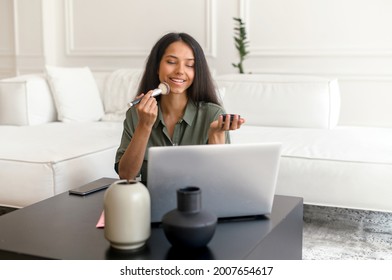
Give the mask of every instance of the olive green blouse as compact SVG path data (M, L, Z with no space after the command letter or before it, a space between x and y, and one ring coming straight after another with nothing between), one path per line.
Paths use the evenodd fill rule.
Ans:
M147 170L148 148L154 146L166 146L189 145L199 145L208 144L208 132L211 122L218 119L219 115L225 113L223 108L220 106L212 103L200 102L198 106L193 102L189 101L185 110L184 116L175 126L172 140L169 136L165 124L160 106L158 106L158 116L153 128L147 145L147 149L145 152L144 159L140 173L142 182L146 182L147 178ZM124 126L121 142L116 154L115 163L115 169L118 173L118 164L121 158L129 144L133 136L138 122L137 110L133 107L127 111L123 126ZM230 143L230 139L229 132L226 132L226 143Z

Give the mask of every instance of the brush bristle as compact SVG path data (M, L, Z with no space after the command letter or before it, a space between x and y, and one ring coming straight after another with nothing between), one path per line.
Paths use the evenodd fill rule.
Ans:
M165 95L169 93L170 91L170 86L165 82L163 82L159 84L158 88L161 89L162 93L161 94Z

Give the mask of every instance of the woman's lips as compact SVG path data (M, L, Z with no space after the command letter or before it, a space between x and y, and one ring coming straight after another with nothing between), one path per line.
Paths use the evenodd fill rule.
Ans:
M173 83L178 84L180 85L184 83L186 81L184 79L170 78L170 79Z

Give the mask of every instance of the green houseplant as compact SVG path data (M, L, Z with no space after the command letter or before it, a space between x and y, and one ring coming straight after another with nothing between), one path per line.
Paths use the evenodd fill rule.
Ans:
M234 20L236 25L234 29L235 33L234 39L235 43L235 46L238 51L240 60L238 63L232 63L233 67L238 68L239 73L242 74L244 73L243 65L243 61L244 61L249 52L247 49L249 45L249 41L247 41L247 37L245 25L241 18L235 18L234 16L233 20Z

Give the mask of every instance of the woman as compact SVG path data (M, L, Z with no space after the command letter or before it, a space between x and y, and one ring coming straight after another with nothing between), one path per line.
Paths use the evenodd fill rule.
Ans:
M185 33L169 33L161 38L153 47L147 61L145 70L138 91L142 93L137 97L142 99L138 105L132 107L127 111L121 143L117 151L115 168L121 179L133 179L140 175L143 182L147 179L147 156L148 148L152 146L187 145L212 144L222 144L230 142L228 130L237 130L245 121L236 114L231 125L227 115L225 121L221 115L225 111L219 104L215 89L202 48L195 39ZM152 89L156 88L162 82L166 82L170 87L170 94L151 97Z

